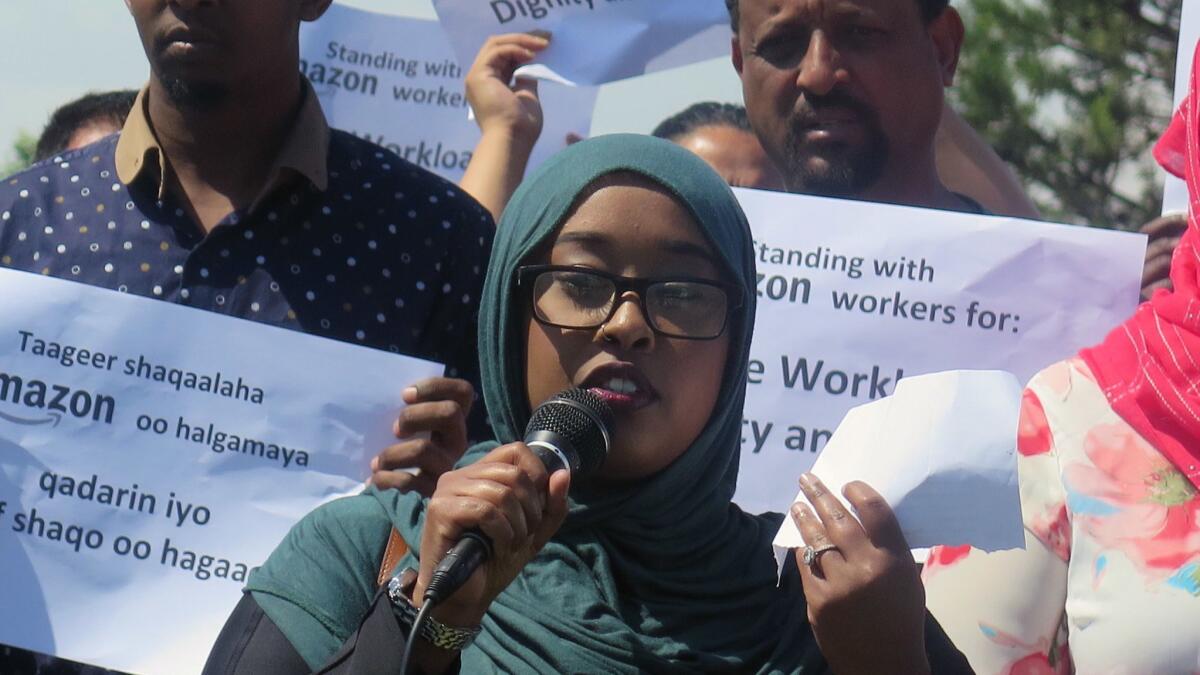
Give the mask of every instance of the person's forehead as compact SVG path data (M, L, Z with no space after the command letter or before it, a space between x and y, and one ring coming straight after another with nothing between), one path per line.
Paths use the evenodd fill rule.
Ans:
M613 239L629 236L632 230L648 229L654 232L671 229L674 235L687 239L703 239L689 209L665 188L657 183L637 175L609 176L592 186L563 224L562 232L582 231L604 232Z
M631 250L661 255L707 260L714 258L711 246L689 209L663 189L652 183L608 184L592 192L563 224L553 241L553 249L585 249L602 256L625 257Z
M874 16L881 17L894 16L899 13L916 12L918 0L740 0L740 17L743 22L757 23L802 20L808 22L815 22L860 16Z
M688 134L680 139L680 145L689 149L699 147L718 146L722 147L735 146L739 148L747 147L754 148L761 148L758 138L750 131L723 124L699 126Z

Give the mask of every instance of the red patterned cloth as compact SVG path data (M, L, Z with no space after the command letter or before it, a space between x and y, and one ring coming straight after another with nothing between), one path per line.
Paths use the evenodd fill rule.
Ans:
M1194 61L1189 94L1155 148L1155 157L1164 168L1187 181L1189 196L1189 226L1173 257L1171 275L1174 291L1161 290L1139 307L1134 316L1112 332L1101 345L1080 352L1114 410L1183 473L1192 484L1200 488L1200 220L1200 107L1200 76ZM1200 58L1200 44L1196 56Z

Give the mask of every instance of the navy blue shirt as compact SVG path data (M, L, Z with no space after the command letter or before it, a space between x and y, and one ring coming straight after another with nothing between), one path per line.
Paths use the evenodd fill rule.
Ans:
M448 375L466 378L479 389L476 340L477 307L494 229L490 214L454 185L375 145L338 130L328 134L328 182L323 191L299 174L260 198L252 209L231 213L207 235L153 172L144 171L128 186L118 178L115 158L118 135L36 166L0 183L0 265L49 275L301 331L315 335L446 363ZM483 436L481 404L472 424L472 438Z

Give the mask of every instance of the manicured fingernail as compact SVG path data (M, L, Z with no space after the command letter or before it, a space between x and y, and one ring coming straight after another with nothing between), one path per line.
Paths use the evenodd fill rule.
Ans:
M370 463L370 468L372 472L377 471L379 464L379 457L373 457ZM368 477L368 482L370 480Z
M816 477L812 474L808 472L804 472L800 477L799 482L802 487L813 487L816 483Z
M419 393L417 388L415 386L411 386L404 389L402 393L402 397L404 401L410 403L416 401Z
M810 513L804 504L797 502L792 505L790 510L793 517L799 519L801 519L809 517Z

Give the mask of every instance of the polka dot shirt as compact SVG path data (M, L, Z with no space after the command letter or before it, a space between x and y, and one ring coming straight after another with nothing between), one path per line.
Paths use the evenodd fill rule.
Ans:
M477 305L494 229L490 216L473 200L446 181L373 144L334 129L328 147L328 184L323 192L301 176L273 189L250 210L231 213L206 236L170 191L159 194L157 181L143 176L127 186L118 179L114 159L118 135L53 159L0 182L0 265L63 278L447 364L447 374L469 380L479 389L476 341ZM472 423L472 438L485 436L480 413Z

